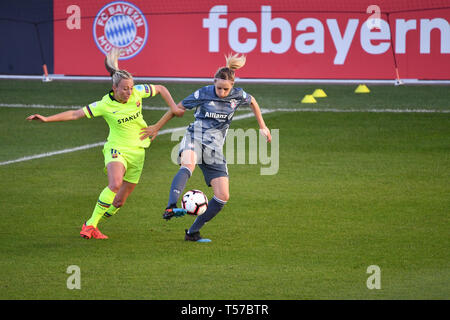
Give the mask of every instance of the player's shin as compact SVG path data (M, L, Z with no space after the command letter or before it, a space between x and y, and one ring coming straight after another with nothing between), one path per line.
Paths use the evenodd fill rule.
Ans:
M103 214L103 218L109 218L116 214L120 209L122 207L116 207L113 205L111 205L109 209Z
M101 192L91 217L86 223L87 226L94 226L96 229L100 220L103 216L110 208L114 199L116 194L107 187Z
M183 191L186 185L188 180L191 176L191 171L186 167L182 166L177 173L173 179L172 182L169 195L169 199L168 203L167 208L171 208L176 207L177 202Z
M196 219L190 228L188 232L190 234L200 231L204 224L214 218L223 208L227 201L223 201L215 197L214 197L209 201L207 210L201 215L196 218Z

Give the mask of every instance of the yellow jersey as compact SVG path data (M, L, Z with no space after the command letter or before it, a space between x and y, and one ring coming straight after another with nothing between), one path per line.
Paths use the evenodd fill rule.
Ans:
M107 139L109 143L117 147L122 147L129 148L138 147L147 148L150 144L150 139L140 140L140 133L141 129L147 126L142 113L142 98L153 97L157 93L153 85L142 84L133 86L132 94L127 102L123 104L114 99L114 93L112 90L99 101L94 102L84 107L83 110L87 118L92 118L102 116L109 126L109 134Z

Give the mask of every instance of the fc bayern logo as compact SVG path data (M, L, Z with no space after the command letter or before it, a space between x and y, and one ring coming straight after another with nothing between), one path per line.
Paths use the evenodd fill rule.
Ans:
M138 54L146 44L148 32L148 26L145 17L138 7L128 2L122 1L117 1L105 5L97 14L93 24L93 35L97 46L105 55L115 47L121 49L121 55L119 59L123 60L131 58Z
M233 99L231 99L230 102L230 107L233 109L235 109L237 105L237 100Z

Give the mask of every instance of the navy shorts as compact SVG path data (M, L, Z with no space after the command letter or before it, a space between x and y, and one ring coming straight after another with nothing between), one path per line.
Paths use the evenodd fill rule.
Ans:
M181 153L185 150L192 150L196 153L197 157L197 164L201 170L202 170L205 182L210 188L211 185L211 180L215 178L222 177L228 177L228 170L225 157L223 155L223 151L212 148L195 140L188 134L186 134L180 144L178 163L181 164Z

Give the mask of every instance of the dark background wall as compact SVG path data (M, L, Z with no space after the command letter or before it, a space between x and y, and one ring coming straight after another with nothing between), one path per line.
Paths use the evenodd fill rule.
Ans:
M49 73L53 73L53 0L0 0L0 74L12 74L39 75L43 74L42 64L46 63Z

